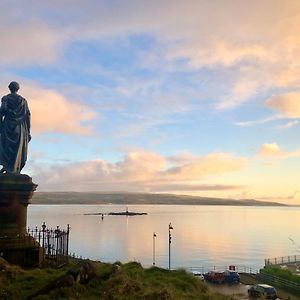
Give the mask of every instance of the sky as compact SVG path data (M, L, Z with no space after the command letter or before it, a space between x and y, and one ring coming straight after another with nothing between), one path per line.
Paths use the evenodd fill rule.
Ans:
M19 81L21 88L19 93L28 100L32 118L32 139L30 143L28 160L23 172L29 174L38 185L38 191L105 191L158 192L240 199L249 198L295 204L300 204L300 143L299 139L300 117L300 2L291 0L216 1L176 0L99 0L73 1L1 0L0 5L0 93L5 96L10 81Z

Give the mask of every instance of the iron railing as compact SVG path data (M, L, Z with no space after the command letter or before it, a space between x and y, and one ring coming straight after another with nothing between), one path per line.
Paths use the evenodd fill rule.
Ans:
M293 263L300 263L300 255L290 255L292 256L287 256L272 258L265 259L265 266L275 265L279 265Z
M215 271L222 272L230 269L230 266L219 266L213 265L215 266L202 266L196 267L198 266L186 268L188 269L186 270L193 272L193 271L197 271L203 273L205 273L211 271ZM235 271L240 273L255 274L259 273L259 271L257 268L253 267L246 266L242 265L235 265L234 268Z
M271 274L267 274L262 272L262 273L257 274L256 277L261 281L268 284L274 285L275 287L279 287L285 290L293 292L297 294L298 295L300 295L300 284L286 279L275 276Z
M41 227L42 228L37 227L33 229L28 228L27 231L30 236L34 238L34 239L44 250L44 258L55 262L58 267L68 262L69 250L69 239L70 227L68 223L67 228L68 229L64 230L60 229L58 225L55 229L51 228L47 228L45 221Z

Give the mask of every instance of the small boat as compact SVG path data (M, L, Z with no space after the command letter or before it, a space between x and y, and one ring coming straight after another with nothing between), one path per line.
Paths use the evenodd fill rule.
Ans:
M128 216L146 215L148 214L143 212L142 213L138 212L130 212L126 206L126 211L124 212L111 212L107 215L113 215Z

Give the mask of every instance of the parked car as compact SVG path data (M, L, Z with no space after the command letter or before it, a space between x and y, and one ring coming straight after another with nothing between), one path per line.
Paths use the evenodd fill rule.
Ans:
M262 297L266 299L277 299L277 293L276 289L272 286L265 284L258 284L252 286L248 289L248 293L249 297L253 297L257 298Z
M211 271L205 274L204 275L205 280L209 281L209 282L221 284L224 283L238 283L240 282L240 278L238 273L235 271L228 270L224 272L221 272Z
M238 283L240 282L240 278L239 274L236 271L228 270L224 272L225 280L226 283Z
M205 281L206 280L210 282L215 283L216 283L220 284L225 283L225 277L224 272L221 272L211 271L209 272L204 274Z
M193 273L192 271L193 275L200 279L201 281L205 281L203 280L205 279L202 273L198 271L193 271Z

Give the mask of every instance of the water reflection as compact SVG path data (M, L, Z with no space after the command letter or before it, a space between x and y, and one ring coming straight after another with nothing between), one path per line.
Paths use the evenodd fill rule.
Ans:
M289 237L295 238L296 243L300 227L300 208L278 207L248 207L204 206L170 206L132 205L128 207L130 211L148 212L147 216L126 217L122 216L105 216L103 220L98 216L84 216L83 213L99 212L108 213L112 211L124 211L124 205L55 205L51 206L41 205L30 205L28 213L28 226L41 225L44 220L48 226L58 226L65 227L69 223L71 227L70 244L70 252L93 259L112 262L118 260L123 262L133 260L139 261L149 267L152 263L153 232L156 232L156 265L168 268L168 226L171 221L174 228L172 235L172 267L187 267L207 265L225 266L231 264L236 264L259 268L263 265L263 258L295 254L295 246L290 242Z

